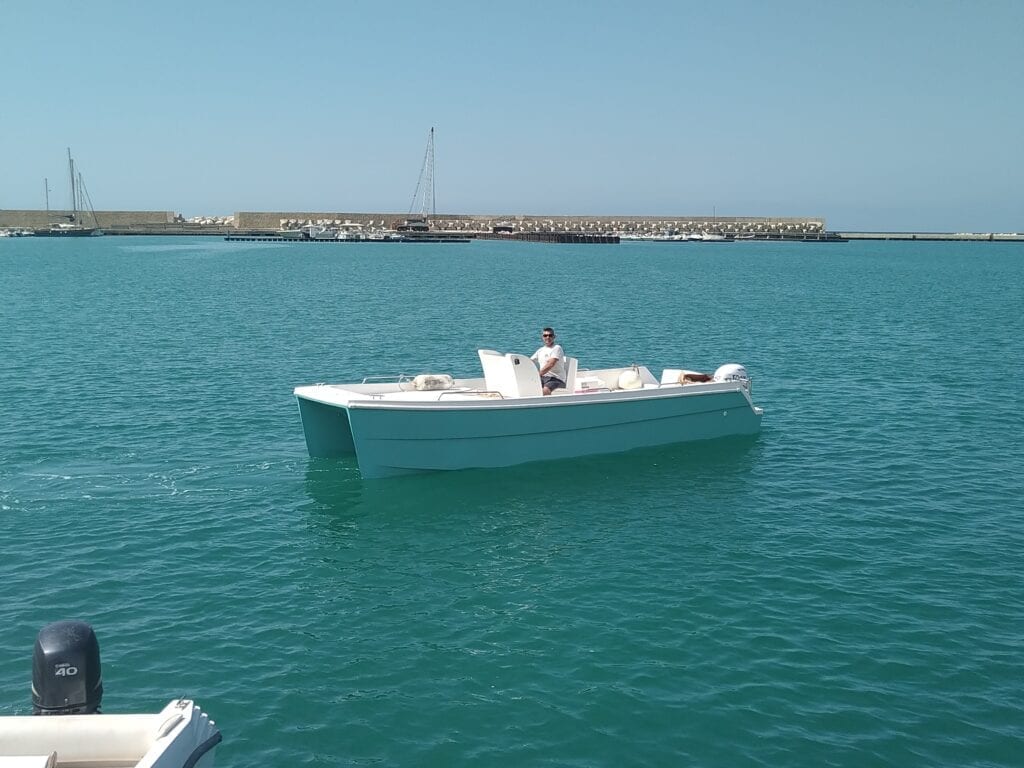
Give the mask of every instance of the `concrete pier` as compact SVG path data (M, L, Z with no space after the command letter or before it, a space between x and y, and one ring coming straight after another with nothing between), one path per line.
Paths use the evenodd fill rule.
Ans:
M849 240L884 240L907 241L950 241L973 242L1024 242L1024 233L906 233L884 232L844 232L838 234Z
M585 234L573 232L531 232L509 233L499 232L497 233L480 233L475 236L479 239L557 243L610 244L617 244L621 241L617 234Z

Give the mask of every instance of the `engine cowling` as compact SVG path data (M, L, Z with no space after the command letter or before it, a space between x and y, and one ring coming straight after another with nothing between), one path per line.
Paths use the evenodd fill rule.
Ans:
M714 382L737 381L746 383L749 382L749 377L744 366L739 364L731 363L720 366L715 372L712 378Z
M33 714L40 715L91 714L99 712L103 691L99 643L91 626L83 621L66 620L49 624L39 632L34 646L32 689Z

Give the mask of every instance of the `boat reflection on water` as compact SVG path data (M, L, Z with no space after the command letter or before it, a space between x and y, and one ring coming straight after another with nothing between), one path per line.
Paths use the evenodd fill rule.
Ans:
M760 452L758 435L740 435L705 441L639 449L625 453L538 462L497 469L473 469L452 473L428 473L403 476L383 482L362 480L354 457L308 460L305 482L310 514L330 526L375 517L430 519L452 514L481 517L516 509L529 516L542 509L571 514L579 510L663 505L667 497L685 508L687 498L735 498L742 496ZM562 505L551 504L551 487L558 487Z

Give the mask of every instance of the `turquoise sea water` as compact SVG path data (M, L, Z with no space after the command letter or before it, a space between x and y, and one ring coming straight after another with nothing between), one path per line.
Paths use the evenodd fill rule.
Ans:
M90 621L102 642L106 712L155 711L174 695L190 695L216 719L226 736L216 758L221 766L349 765L486 766L1020 766L1024 757L1024 439L1024 248L1015 245L934 243L553 245L477 242L461 245L275 245L193 239L106 238L0 240L0 715L30 711L31 645L40 626L65 617ZM765 415L761 436L534 466L363 482L352 461L308 460L292 391L295 385L397 372L476 375L478 346L531 353L547 323L584 368L637 362L711 370L724 361L746 364Z

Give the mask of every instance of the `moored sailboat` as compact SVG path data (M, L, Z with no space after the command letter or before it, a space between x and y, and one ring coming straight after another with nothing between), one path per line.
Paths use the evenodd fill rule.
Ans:
M401 240L405 242L429 242L462 243L470 242L463 232L454 232L436 229L432 226L431 217L436 217L436 208L434 174L434 128L431 127L422 166L408 215L404 222L395 224L394 228Z
M70 212L62 215L67 221L49 223L48 227L34 230L34 235L39 236L64 237L77 237L102 235L97 218L80 172L76 173L74 160L68 147L68 165L70 182L71 202ZM81 218L87 209L91 215L92 227L82 223ZM47 202L47 211L49 216L49 206Z

